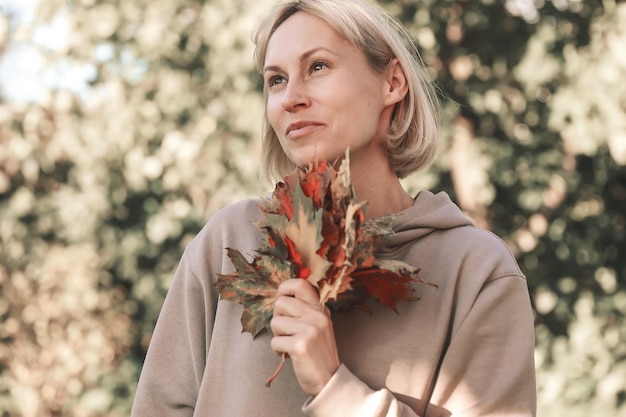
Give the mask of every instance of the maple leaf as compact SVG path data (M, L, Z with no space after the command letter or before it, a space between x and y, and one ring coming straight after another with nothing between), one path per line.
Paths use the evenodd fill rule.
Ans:
M412 283L423 282L418 276L418 269L402 261L376 259L376 251L382 237L393 232L391 226L393 216L385 216L365 221L366 202L357 202L350 178L348 149L338 170L324 161L320 163L314 162L305 170L297 169L277 184L271 198L265 200L260 207L265 216L256 226L264 233L265 240L250 262L237 249L227 248L228 255L236 270L232 274L219 275L216 285L222 299L242 304L244 308L241 319L243 331L251 333L255 337L264 330L269 330L278 286L284 281L295 277L307 280L318 289L321 304L337 309L356 308L368 310L369 303L375 302L397 311L397 303L417 300ZM268 381L268 385L275 378L286 358L284 354L281 365Z
M307 172L300 176L300 184L305 195L311 199L315 208L317 209L322 208L324 202L325 192L331 180L334 176L333 169L329 169L327 161L322 161L320 164L314 163Z
M293 250L292 257L300 273L298 277L306 279L313 284L317 286L319 281L324 277L328 268L329 261L318 254L318 250L323 240L322 231L322 209L316 209L312 200L306 197L298 183L293 193L294 207L294 216L285 226L283 232L285 239L293 243ZM300 255L297 260L293 256L296 252ZM303 269L307 271L307 274L302 274Z
M352 272L353 284L351 290L357 295L354 302L361 308L368 309L364 302L365 300L374 300L383 305L392 309L397 312L397 303L405 301L413 301L418 299L409 283L414 282L425 282L416 275L419 271L402 262L396 261L388 261L384 262L378 262L375 266L359 269Z
M227 248L228 255L236 269L233 273L226 275L219 274L216 286L222 299L229 300L244 306L241 321L244 330L250 333L255 337L264 330L270 330L269 324L273 313L275 297L278 286L284 281L292 277L292 266L287 262L275 262L272 256L260 255L250 262L236 249Z

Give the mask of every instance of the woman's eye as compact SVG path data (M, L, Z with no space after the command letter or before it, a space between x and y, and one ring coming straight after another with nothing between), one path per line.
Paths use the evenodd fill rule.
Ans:
M281 83L285 82L285 78L282 76L278 75L274 75L274 76L269 77L266 83L270 87L274 86Z
M327 67L328 66L327 63L321 61L317 61L313 63L311 67L311 71L313 72L321 70Z

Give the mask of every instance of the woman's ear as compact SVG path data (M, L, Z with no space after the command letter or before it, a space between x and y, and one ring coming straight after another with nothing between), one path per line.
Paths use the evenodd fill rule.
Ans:
M394 58L391 62L386 70L385 99L385 104L388 105L395 104L401 101L406 95L408 91L408 84L406 76L397 58Z

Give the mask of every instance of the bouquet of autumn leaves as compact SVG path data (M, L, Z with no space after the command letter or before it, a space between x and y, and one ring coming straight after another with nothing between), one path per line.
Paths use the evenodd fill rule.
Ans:
M338 171L326 162L311 163L307 170L297 169L277 184L270 199L266 199L260 207L265 215L263 220L256 225L266 238L251 263L235 248L225 248L236 270L232 274L218 276L217 285L221 299L243 304L242 329L255 337L264 330L269 330L278 286L285 280L296 278L305 279L318 289L321 303L335 309L354 308L368 309L368 304L375 301L394 310L398 302L416 300L412 282L423 282L417 275L419 270L402 261L376 259L375 253L379 240L391 232L392 215L364 221L365 202L356 202L349 171L349 155L347 151Z

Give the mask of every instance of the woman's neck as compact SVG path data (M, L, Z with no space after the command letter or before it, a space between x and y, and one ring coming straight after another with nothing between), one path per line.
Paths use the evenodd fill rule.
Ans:
M388 214L397 213L410 207L413 203L413 198L404 190L399 179L393 171L388 167L388 163L381 163L367 164L367 166L361 166L351 163L351 178L355 191L357 201L367 201L366 218L373 218Z

